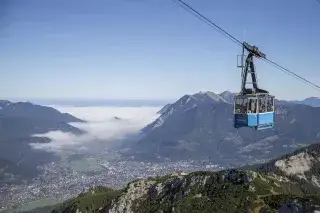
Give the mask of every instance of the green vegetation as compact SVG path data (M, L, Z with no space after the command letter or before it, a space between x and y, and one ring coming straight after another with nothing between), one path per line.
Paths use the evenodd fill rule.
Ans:
M99 208L102 207L111 202L112 199L115 198L121 194L121 190L114 190L106 187L100 186L92 188L87 191L89 192L82 193L77 197L69 200L65 202L59 207L53 210L52 212L55 213L65 213L74 212L78 209L82 212L98 212Z
M268 176L259 174L254 178L250 174L240 170L232 170L230 171L223 171L215 173L209 172L194 172L181 179L177 178L162 183L162 192L157 192L154 187L149 189L148 193L134 203L134 212L167 212L173 209L178 212L246 212L250 210L258 213L260 209L269 210L275 210L287 200L283 198L299 198L303 193L297 188L290 188L289 184L285 183L281 183L273 178ZM277 196L281 193L285 193L286 196L278 197L270 201L271 196Z

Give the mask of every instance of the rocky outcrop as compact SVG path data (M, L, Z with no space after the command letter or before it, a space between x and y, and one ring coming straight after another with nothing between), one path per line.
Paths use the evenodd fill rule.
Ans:
M320 145L312 145L304 149L298 150L294 153L255 167L226 170L216 172L202 171L190 173L178 173L160 177L134 181L128 184L126 188L109 196L106 202L97 208L95 212L114 213L125 213L170 212L262 212L298 213L303 212L309 213L320 211L319 167ZM86 212L87 207L79 204L82 208L73 209L67 206L69 212Z

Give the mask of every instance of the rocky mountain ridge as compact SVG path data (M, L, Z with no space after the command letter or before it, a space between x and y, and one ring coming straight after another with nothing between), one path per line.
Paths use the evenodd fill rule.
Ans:
M232 169L215 172L205 171L194 172L187 174L183 172L160 177L136 180L128 184L127 187L121 190L116 190L100 187L98 190L92 189L76 198L70 200L56 208L53 212L86 212L90 211L97 212L119 213L132 212L213 212L278 212L282 213L291 212L300 212L308 213L320 211L320 185L318 184L320 179L320 144L314 144L306 148L300 149L290 154L271 161L267 163L240 169Z

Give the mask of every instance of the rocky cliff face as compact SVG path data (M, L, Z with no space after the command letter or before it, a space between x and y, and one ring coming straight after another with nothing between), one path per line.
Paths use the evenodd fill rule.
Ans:
M313 212L317 209L316 204L318 204L316 199L307 199L297 185L292 187L290 179L273 175L263 175L255 172L235 170L229 170L216 173L208 172L198 172L189 174L185 176L169 176L162 179L155 179L147 181L143 180L134 182L129 184L125 192L119 197L114 200L111 205L104 208L101 212L117 213L124 212L219 212L267 212L271 211L286 212L296 209L292 212Z

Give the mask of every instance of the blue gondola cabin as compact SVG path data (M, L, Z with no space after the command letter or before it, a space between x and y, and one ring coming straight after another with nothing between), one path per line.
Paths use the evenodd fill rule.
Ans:
M234 128L247 127L251 127L257 130L265 129L273 127L274 123L274 96L267 94L248 94L244 95L239 95L235 96L234 105Z

